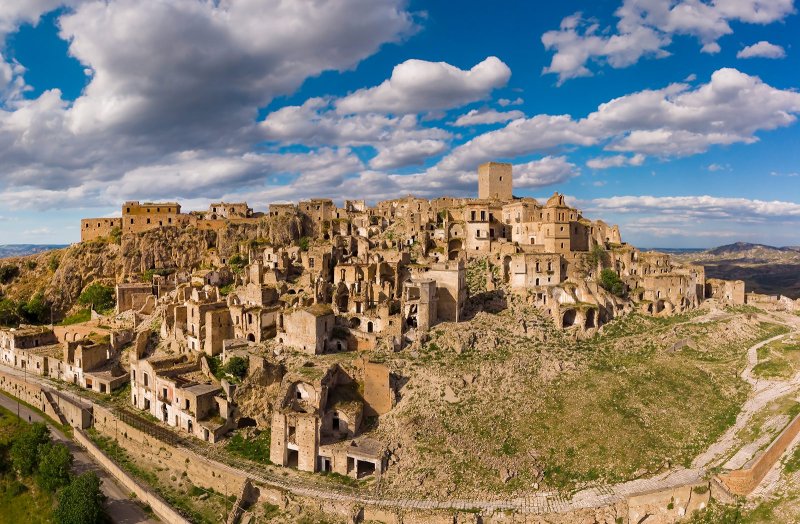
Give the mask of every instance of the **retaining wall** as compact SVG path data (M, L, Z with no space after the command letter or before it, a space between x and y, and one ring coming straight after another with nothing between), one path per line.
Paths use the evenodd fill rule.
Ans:
M85 434L81 429L75 429L74 434L75 440L84 447L94 460L98 463L126 489L133 493L144 503L149 505L157 516L163 521L169 524L189 524L189 522L157 495L139 483L102 452Z
M79 404L69 397L53 389L47 388L36 382L29 381L12 374L0 371L0 389L39 409L54 421L62 421L58 411L64 415L65 422L76 428L88 428L91 424L91 406ZM51 403L47 398L46 391L54 400L55 404Z
M95 404L94 427L98 432L115 439L135 460L141 459L156 463L161 467L166 467L180 475L185 472L188 478L194 485L212 489L226 495L241 493L247 476L243 473L217 462L211 461L186 449L168 444L120 420L108 409Z
M720 480L732 493L743 496L749 494L763 479L773 466L780 458L794 439L800 432L800 415L797 415L762 454L743 468L719 475Z

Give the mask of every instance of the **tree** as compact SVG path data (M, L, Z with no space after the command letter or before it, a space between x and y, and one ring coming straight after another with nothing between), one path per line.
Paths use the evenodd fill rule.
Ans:
M234 356L229 359L225 366L225 371L229 374L240 379L244 378L247 372L249 364L248 360L242 357Z
M14 441L9 452L9 456L14 467L21 475L31 475L37 470L41 451L44 445L50 445L50 431L44 423L38 422L31 425Z
M105 497L100 488L100 478L93 472L87 472L73 479L61 492L58 498L58 505L54 512L55 522L59 524L100 524L107 521L103 506Z
M607 268L602 270L599 281L601 287L617 296L625 296L625 284L614 270Z
M13 300L7 299L0 299L0 325L5 326L12 326L18 324L20 319L17 310L17 305Z
M19 303L19 310L20 316L24 318L25 321L32 323L44 323L49 320L50 310L50 306L43 296L43 295L40 291L33 295L27 303Z
M39 464L38 469L37 481L42 489L52 492L69 484L70 480L70 470L73 461L73 457L68 449L64 444L58 443L51 443L40 448Z
M104 285L96 281L84 289L78 299L78 303L85 306L93 305L95 311L104 311L112 309L115 306L114 291L112 287Z

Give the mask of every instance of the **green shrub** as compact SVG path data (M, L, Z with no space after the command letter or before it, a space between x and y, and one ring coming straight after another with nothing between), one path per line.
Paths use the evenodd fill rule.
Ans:
M26 321L30 323L38 323L40 324L49 321L50 313L50 305L45 300L41 292L37 292L28 302L18 304L19 316Z
M57 255L53 254L49 259L48 263L48 267L50 271L55 272L58 268L60 264L60 259Z
M118 226L114 226L111 230L109 234L109 240L113 243L118 245L121 244L121 240L122 232L121 228Z
M230 258L228 262L229 266L235 271L240 271L248 263L241 255L237 253Z
M299 239L298 244L300 248L301 251L308 251L310 244L310 238L305 236Z
M84 289L78 299L78 303L85 306L93 306L96 311L105 311L115 308L114 290L112 287L104 285L96 281Z
M625 286L619 276L614 270L607 268L601 271L599 283L602 288L618 296L625 296Z
M20 272L19 268L15 265L8 264L6 265L0 266L0 284L7 284L14 280L18 276Z
M225 365L225 372L241 380L247 373L249 364L248 360L242 357L235 356L231 357Z
M592 269L596 268L600 265L606 264L608 260L608 253L599 245L594 245L587 255L587 262L591 265Z

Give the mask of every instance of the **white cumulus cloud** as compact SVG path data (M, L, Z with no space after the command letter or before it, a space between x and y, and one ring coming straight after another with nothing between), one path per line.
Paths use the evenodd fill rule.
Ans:
M379 85L371 88L361 89L345 97L337 102L337 110L342 113L380 112L398 114L404 114L446 109L457 107L488 97L492 90L505 86L510 77L511 72L507 65L497 58L490 56L467 71L458 68L444 62L432 62L414 59L408 60L394 67L391 77Z
M688 155L703 152L715 145L757 142L756 132L785 127L794 123L800 110L800 93L793 90L781 90L767 84L757 77L748 75L735 69L725 68L713 73L709 82L695 87L680 83L660 89L642 91L623 96L602 104L585 118L576 119L569 115L540 115L512 121L503 128L484 133L455 148L439 164L446 169L473 169L487 158L507 158L546 151L567 146L590 146L602 144L605 150L663 157Z
M605 169L614 167L633 166L641 166L646 158L645 155L639 154L632 155L634 156L618 155L606 156L594 158L586 162L587 166L593 169Z
M523 112L518 110L504 111L499 111L492 109L474 109L457 118L453 125L459 127L503 123L520 118L525 116Z
M737 58L742 58L742 59L759 57L760 58L780 59L785 58L786 54L784 48L766 41L760 41L755 44L745 47L737 53Z
M579 170L576 165L567 161L566 157L562 156L555 157L551 156L546 156L541 159L519 164L513 164L513 179L514 187L521 188L537 188L565 182L570 179L579 175Z
M718 53L721 49L718 41L722 36L733 33L730 22L735 21L762 25L782 20L794 12L794 0L624 0L614 14L618 19L615 30L603 28L595 20L583 18L582 12L563 18L559 29L545 32L541 37L544 48L555 52L544 72L558 75L559 84L569 79L593 74L589 66L592 62L609 65L614 68L628 67L645 57L663 58L669 55L669 48L673 35L688 35L699 39L702 53Z

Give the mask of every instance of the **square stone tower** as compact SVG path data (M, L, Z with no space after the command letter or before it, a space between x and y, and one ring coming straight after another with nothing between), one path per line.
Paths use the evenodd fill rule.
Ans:
M506 201L512 200L512 165L509 163L487 162L478 166L479 187L478 198L483 199L492 199Z

